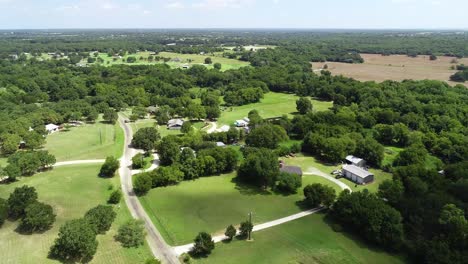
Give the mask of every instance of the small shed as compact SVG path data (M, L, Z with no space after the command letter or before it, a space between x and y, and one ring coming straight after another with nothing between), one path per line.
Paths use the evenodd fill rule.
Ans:
M283 165L283 163L280 163L280 172L283 172L291 174L295 174L301 176L303 175L302 169L300 167L296 166L291 166Z
M362 168L355 165L343 165L343 167L342 172L344 177L358 184L365 184L370 183L374 181L374 174Z
M249 123L247 121L243 120L236 120L234 123L235 126L238 127L244 127L248 126Z
M219 147L225 147L226 145L222 142L216 142L216 146Z
M47 124L45 127L46 130L49 134L54 133L60 130L59 129L60 127L58 125L52 124Z
M352 155L347 155L345 159L347 164L355 165L356 166L361 167L365 167L366 163L366 161L365 160L358 157L356 157Z
M167 124L167 128L170 130L177 130L181 129L181 128L184 123L185 122L181 119L172 119L170 120L169 120Z

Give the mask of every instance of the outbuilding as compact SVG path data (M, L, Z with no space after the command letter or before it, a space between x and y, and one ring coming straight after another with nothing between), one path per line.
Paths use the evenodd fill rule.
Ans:
M46 130L49 134L54 133L60 130L59 129L60 127L58 125L52 124L47 124L45 127Z
M347 164L355 165L356 166L361 167L365 167L366 163L366 161L365 160L358 157L356 157L352 155L347 155L345 159Z
M300 167L296 166L290 166L284 165L284 162L282 161L279 162L280 166L280 172L288 173L291 174L295 174L301 176L303 175L302 169Z
M366 184L370 183L374 181L374 174L362 168L355 165L343 165L342 172L344 177L358 184Z
M180 130L182 126L184 123L185 122L181 119L172 119L168 121L167 125L167 129L172 130Z
M234 124L236 127L244 127L248 126L249 123L247 121L243 120L236 120Z

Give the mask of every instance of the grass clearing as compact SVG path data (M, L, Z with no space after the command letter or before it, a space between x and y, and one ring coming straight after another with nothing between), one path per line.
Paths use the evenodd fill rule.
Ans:
M56 157L57 161L64 161L86 159L102 159L112 155L119 158L122 154L124 137L122 130L118 124L112 125L99 122L92 124L87 124L77 127L73 127L68 131L63 131L48 135L46 141L45 148Z
M449 77L454 74L457 70L451 70L450 67L458 64L463 64L468 65L468 58L457 59L457 64L450 63L455 58L444 56L439 56L437 60L431 61L428 55L412 58L405 55L399 55L383 56L379 54L361 54L365 62L361 64L353 64L332 62L320 63L313 63L313 69L318 70L323 68L324 64L328 64L328 70L335 75L342 75L354 78L361 81L374 81L381 82L387 80L401 81L406 79L421 80L429 79L436 80L445 81L451 85L455 85L459 83L449 81ZM463 84L468 87L467 83Z
M262 102L239 106L227 107L221 112L221 116L218 120L218 125L232 125L237 120L246 117L251 110L256 109L263 118L279 117L286 114L291 118L296 111L296 101L299 97L292 94L270 92L265 94L261 101ZM316 111L323 111L332 107L332 102L319 101L312 99L313 109Z
M234 182L235 173L225 175L201 178L194 181L186 181L174 186L153 189L147 195L140 198L142 205L167 242L172 245L178 245L191 242L198 232L203 231L214 233L222 232L230 224L237 224L246 219L249 212L253 212L253 221L258 224L297 213L303 210L299 205L303 199L302 188L299 189L297 194L286 196L253 188L249 186L239 185ZM338 186L318 176L303 176L303 186L317 182L333 186L337 191L341 191Z
M21 235L14 231L19 221L13 222L7 221L0 231L0 254L2 258L2 263L58 263L58 261L48 259L47 255L50 247L57 236L59 228L65 221L82 217L87 210L99 204L105 204L111 192L108 186L113 185L116 189L119 185L119 180L117 176L112 179L105 179L97 177L100 165L75 165L59 167L47 172L38 174L31 177L24 177L17 182L6 185L0 185L0 197L7 198L14 188L24 185L36 187L40 201L45 202L52 205L57 216L56 221L51 229L41 234ZM152 255L146 245L136 249L127 249L122 247L113 237L122 223L132 218L123 200L119 207L115 207L117 217L109 231L104 235L98 235L98 249L91 263L129 263L142 262Z
M218 243L212 254L207 258L195 259L193 263L204 264L218 263L233 264L241 263L245 264L268 263L272 264L295 263L310 263L333 264L343 263L370 264L377 263L381 264L400 263L406 263L403 259L398 256L394 256L379 249L375 249L358 238L352 235L345 233L334 232L325 219L325 214L318 213L265 230L253 233L253 243L235 239L229 243Z

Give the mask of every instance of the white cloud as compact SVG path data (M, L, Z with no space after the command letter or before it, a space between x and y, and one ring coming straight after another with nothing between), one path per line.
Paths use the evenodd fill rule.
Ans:
M101 3L101 8L104 9L110 10L113 9L117 9L118 7L117 5L111 2L106 2L102 4Z
M169 9L182 9L186 7L185 4L184 4L180 2L170 2L172 3L168 3L165 7Z
M58 11L76 11L80 10L80 7L77 5L63 5L65 6L60 6L55 9Z

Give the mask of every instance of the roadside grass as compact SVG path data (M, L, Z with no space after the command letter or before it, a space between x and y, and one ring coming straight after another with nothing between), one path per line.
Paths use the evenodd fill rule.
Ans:
M218 120L218 125L232 125L237 120L246 117L250 111L256 109L263 118L281 117L282 115L287 114L290 118L297 112L296 107L296 101L299 97L292 94L270 92L265 94L263 99L259 103L255 103L241 106L226 107L222 110L220 118ZM312 102L314 111L322 111L326 110L332 106L332 102L320 101L312 99Z
M122 155L124 138L123 132L118 124L112 125L99 122L92 124L86 124L79 127L73 127L68 131L61 131L47 136L45 147L51 154L55 155L57 161L64 161L86 159L103 159L107 156L113 155L118 158Z
M38 193L39 200L52 205L57 216L56 221L51 229L41 234L21 235L14 231L19 221L13 222L7 221L0 231L0 254L2 258L2 263L59 263L47 258L47 254L57 235L59 228L65 221L82 217L87 210L99 204L105 204L112 190L108 189L111 184L115 188L120 187L118 176L111 179L104 179L97 176L100 166L95 165L76 165L59 167L52 170L29 177L23 177L18 181L10 184L0 185L0 197L7 198L14 188L26 185L35 187ZM97 252L90 263L140 263L152 255L147 245L136 249L126 249L113 239L120 224L132 218L123 200L120 205L114 207L117 217L109 231L104 235L98 235L97 239L99 243Z
M156 120L152 119L141 119L134 122L130 123L130 125L133 131L133 133L136 133L139 129L149 127L156 127Z
M242 240L235 239L231 242L218 243L210 256L206 258L194 259L193 263L202 264L220 263L231 264L241 263L245 264L268 263L272 264L295 263L311 263L334 264L340 263L359 264L370 264L377 263L381 264L400 263L406 263L400 256L395 256L374 247L364 242L357 237L348 233L332 231L333 230L322 212L315 214L264 230L253 233L253 241L249 242Z
M5 156L5 158L1 157L3 158L0 158L0 167L5 167L8 163L7 159L8 160Z
M200 178L194 181L185 181L176 186L152 189L146 196L140 197L140 201L152 220L167 242L172 245L178 245L191 242L198 232L203 231L211 233L223 233L225 228L230 224L236 225L247 219L247 213L253 212L253 223L262 223L303 211L304 209L301 202L303 198L302 188L295 194L288 196L240 184L236 184L235 173L224 175ZM339 192L339 187L335 184L317 176L303 176L303 186L313 183L318 182L332 186Z

